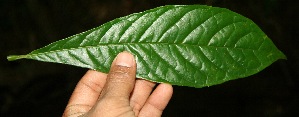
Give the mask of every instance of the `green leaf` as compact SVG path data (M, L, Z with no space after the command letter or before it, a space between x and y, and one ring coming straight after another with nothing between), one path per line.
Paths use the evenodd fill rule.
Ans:
M107 73L114 58L119 52L128 51L135 55L137 66L137 77L156 82L163 82L183 86L200 87L209 86L222 83L226 81L249 76L258 72L265 68L278 59L285 59L284 54L276 48L272 41L268 38L254 22L238 14L227 9L207 6L198 5L176 6L171 5L157 8L119 18L106 23L101 26L53 43L43 48L33 51L27 55L13 56L8 56L8 60L14 60L23 58L74 65L76 66L98 70Z

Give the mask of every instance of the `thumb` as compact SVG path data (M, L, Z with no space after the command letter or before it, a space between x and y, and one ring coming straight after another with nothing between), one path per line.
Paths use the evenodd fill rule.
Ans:
M136 63L133 55L128 52L121 52L123 53L119 53L112 63L110 71L107 77L107 81L103 89L103 91L100 98L108 98L112 96L113 97L124 97L129 99L130 94L132 91L134 87L136 74Z

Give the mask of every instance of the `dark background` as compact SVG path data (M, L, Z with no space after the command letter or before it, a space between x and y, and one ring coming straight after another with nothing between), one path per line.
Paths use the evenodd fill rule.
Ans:
M174 93L173 98L164 112L163 116L179 117L182 116L202 116L215 117L219 116L240 117L276 117L299 116L299 78L298 80L299 62L298 39L296 37L298 33L299 9L298 0L170 0L166 1L160 0L0 0L0 65L0 117L33 116L39 116L50 117L61 116L69 98L77 82L87 70L71 66L51 63L47 63L29 60L21 60L10 62L6 61L6 56L12 54L26 54L33 50L44 46L50 43L87 30L98 26L110 20L136 12L142 11L167 4L203 4L227 8L243 15L251 19L272 39L276 46L286 54L289 60L279 60L259 73L250 77L227 82L223 84L199 89L186 87L180 87L174 86Z

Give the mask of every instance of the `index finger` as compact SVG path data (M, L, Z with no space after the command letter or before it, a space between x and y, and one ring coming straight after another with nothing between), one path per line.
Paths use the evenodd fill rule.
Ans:
M99 72L93 70L89 70L82 78L78 83L69 101L64 113L64 116L72 115L80 115L89 111L96 102L102 90L102 89L106 82L107 74Z

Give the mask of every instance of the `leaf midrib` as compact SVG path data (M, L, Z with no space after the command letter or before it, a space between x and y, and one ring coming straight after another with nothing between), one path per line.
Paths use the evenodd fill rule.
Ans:
M184 46L207 47L221 48L225 48L227 49L229 48L234 49L251 50L251 51L258 50L258 48L256 49L246 48L236 47L232 47L226 46L228 47L221 46L217 46L201 45L194 44L182 43L174 43L158 42L138 42L136 43L131 42L127 43L115 43L103 44L99 44L95 46L85 46L76 48L62 49L50 51L44 52L37 52L39 53L24 55L27 56L36 56L44 54L56 52L67 51L79 49L97 48L100 48L102 46L122 46L127 45L125 46L134 45L162 45L179 46Z

